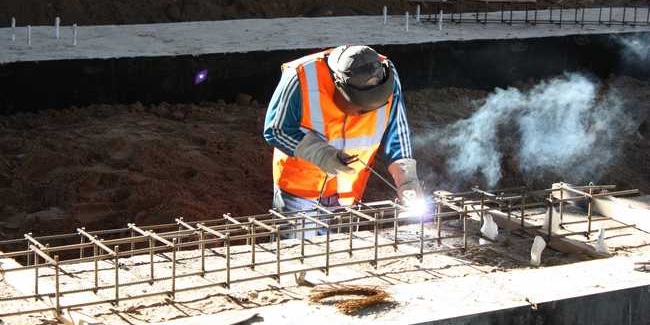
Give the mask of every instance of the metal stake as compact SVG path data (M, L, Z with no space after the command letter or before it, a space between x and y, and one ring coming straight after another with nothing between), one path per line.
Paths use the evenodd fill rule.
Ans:
M26 264L27 266L31 265L31 255L27 254L27 259ZM26 242L27 246L27 250L31 249L30 248L30 242L28 239ZM27 236L31 237L32 235L32 233L30 232L28 234L27 232L26 238Z
M302 216L301 221L301 240L300 247L301 255L300 259L301 263L304 263L305 251L305 222L306 224L305 218L306 217Z
M440 215L442 206L439 200L436 205L436 212L437 226L436 224L437 230L437 242L439 246L442 244L441 241L441 223L442 221Z
M610 5L609 10L609 20L608 27L612 25L612 8Z
M589 191L589 195L587 198L587 217L589 220L589 222L587 224L587 232L586 236L588 239L591 233L591 221L592 213L591 209L592 201L591 194L593 194L593 189L590 188Z
M205 252L204 247L205 249L204 238L204 232L201 228L201 230L199 230L199 239L200 243L199 245L201 253L201 270L202 274L201 275L203 278L205 275Z
M16 21L15 17L12 17L11 21L11 25L12 33L11 40L14 41L16 40L16 31L15 33L16 27Z
M150 285L153 285L154 281L154 251L155 243L153 237L149 237L149 245L150 265L150 282L149 280Z
M599 6L598 24L600 25L602 22L602 6L603 5Z
M36 265L36 268L34 269L35 273L34 275L35 279L34 288L34 294L36 295L35 300L39 300L39 268L38 266L40 262L39 261L38 253L34 252L34 265Z
M134 239L135 235L135 233L133 229L130 229L131 245L131 257L135 256L134 255L135 245Z
M225 240L226 252L226 288L230 288L230 233L227 233L226 236Z
M77 23L73 24L73 46L76 46L77 44L77 24L75 24Z
M98 281L98 246L94 245L93 248L93 253L94 273L94 287L93 292L96 293L98 292L98 286L99 288Z
M424 217L422 216L420 216L420 253L419 258L421 263L423 262L424 252Z
M277 236L275 241L276 243L276 279L278 283L279 284L280 284L280 280L281 268L280 264L281 258L280 251L281 247L280 244L281 240L280 239L280 227L276 226L275 230L276 236Z
M483 211L485 207L485 195L481 193L481 214L480 212L481 220L481 226L483 226Z
M563 194L564 190L562 188L560 191L559 212L560 224L561 226L563 222L563 206L564 208Z
M553 6L550 6L549 11L549 23L553 23Z
M330 263L330 226L326 227L326 251L325 270L325 274L328 275L329 275Z
M57 315L61 315L60 294L60 278L59 271L60 273L58 261L59 263L59 256L55 254L54 258L55 264L54 262L55 272L55 306Z
M251 246L251 269L254 270L255 268L255 244L256 240L255 235L255 228L256 228L254 224L250 223L250 230L251 242L250 240Z
M353 232L352 228L353 218L352 214L350 212L349 218L349 222L350 226L349 227L349 256L351 257L353 254ZM358 221L358 218L357 219Z
M512 207L512 203L509 199L508 201L507 212L507 216L508 224L510 224L511 219ZM508 227L507 230L508 233L510 233L511 227Z
M80 235L80 242L79 255L81 260L84 256L84 250L83 245L85 242L84 236L82 235ZM85 230L85 227L83 227L81 228Z
M114 288L115 296L115 303L116 307L119 303L119 245L115 245L114 248L115 255L114 258L114 262L115 270L114 268L115 278L115 284Z
M176 287L176 277L177 253L177 238L173 238L172 243L172 282L171 295L172 299L175 299Z
M394 246L394 251L397 251L398 247L398 228L399 224L397 219L398 217L398 211L397 207L395 207L394 214Z
M525 226L524 218L525 216L525 211L526 197L526 193L524 192L522 192L521 203L521 225L520 223L521 228L524 228Z
M464 251L467 251L468 244L467 231L467 217L466 219L467 213L467 207L463 204L462 220L463 220L463 246Z
M550 242L552 238L552 228L553 222L552 224L553 214L553 197L551 192L547 200L548 221L548 232L547 230L548 241Z
M377 269L378 267L378 240L379 228L379 224L376 213L374 216L375 217L374 224L374 268ZM328 251L328 256L329 254L329 249Z

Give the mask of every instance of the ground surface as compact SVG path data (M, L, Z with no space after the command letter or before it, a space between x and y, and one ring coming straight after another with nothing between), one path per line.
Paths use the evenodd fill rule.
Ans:
M557 20L562 16L563 26L552 24L496 23L502 18L499 12L491 12L486 16L494 22L486 25L478 23L449 23L452 14L446 13L442 29L432 23L415 23L411 18L408 32L405 31L405 19L403 15L390 16L385 25L380 15L306 18L249 19L134 25L82 26L77 29L77 44L73 46L74 37L73 29L68 27L60 28L60 39L55 38L55 29L53 25L31 27L31 43L28 42L28 28L0 28L0 47L0 64L6 63L40 61L130 58L213 54L302 49L311 50L338 46L342 44L394 45L435 43L449 41L523 39L577 35L612 34L612 40L621 43L639 59L644 60L647 56L647 39L639 33L650 32L650 25L645 23L649 8L638 8L635 18L633 10L619 7L612 9L611 16L612 21L626 21L627 25L588 24L584 26L573 21L576 10L565 9L561 15L559 9L537 11L537 19L541 21ZM601 12L597 7L583 11L585 21L609 21L610 11ZM523 21L530 18L532 14L520 9L512 13L513 21ZM463 15L465 21L475 21L476 11ZM633 27L629 21L637 21ZM479 14L481 20L485 15Z
M249 18L294 17L299 16L368 15L380 14L384 5L388 6L391 13L401 14L407 11L415 12L415 5L405 0L383 0L379 1L369 0L348 1L338 0L289 0L277 1L255 0L128 0L6 0L0 3L0 21L8 23L13 15L20 25L47 25L52 24L56 16L60 16L64 22L86 25L114 24L157 23L171 22ZM582 6L591 6L601 3L611 4L615 6L628 5L647 6L648 0L618 0L614 1L582 0L573 1L557 0L539 0L539 6L558 5L572 6L578 4ZM474 6L470 4L465 7L471 10ZM423 12L430 8L425 7Z
M85 226L90 230L124 227L127 222L146 224L173 222L174 218L182 216L189 220L214 218L228 212L238 215L260 214L271 207L272 193L271 164L271 147L265 143L261 135L266 107L243 96L239 104L209 103L198 105L103 105L0 117L0 238L20 237L27 232L42 234L73 232L76 227ZM430 131L470 115L482 102L488 92L478 90L447 88L407 92L408 117L415 138L424 136ZM639 188L646 193L650 192L650 178L647 173L650 150L650 122L646 120L626 141L625 149L615 167L606 168L599 179L579 180L615 184L622 188ZM427 190L436 190L452 178L446 169L445 152L437 150L442 142L415 142L415 157L419 163L419 172ZM623 90L628 106L643 113L640 119L647 119L650 102L650 85L628 78L611 80ZM505 175L499 187L525 184L540 189L560 179L562 175L553 175L547 179L528 178L510 167L517 157L504 158ZM382 200L394 197L394 193L375 177L371 177L365 200ZM480 179L469 179L456 183L461 190L480 183ZM376 168L387 176L384 166L380 160Z

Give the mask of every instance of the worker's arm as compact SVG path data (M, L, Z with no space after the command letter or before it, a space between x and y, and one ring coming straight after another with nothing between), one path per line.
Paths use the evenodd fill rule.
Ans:
M320 136L313 132L305 133L300 128L302 105L299 82L294 69L285 69L270 102L265 120L264 135L267 142L290 156L294 156L308 161L316 165L328 174L335 175L339 172L351 173L355 170L340 161L339 157L346 157L344 153L332 146Z
M416 162L413 158L409 127L406 116L406 112L401 84L397 73L391 63L391 66L394 70L394 88L392 105L387 127L382 141L383 149L383 154L386 160L388 166L388 170L392 176L395 184L398 189L398 195L401 201L406 205L410 205L421 197L422 193L417 174Z
M305 134L300 128L301 113L302 113L300 88L298 78L295 69L285 69L282 74L280 82L276 88L268 106L263 133L265 140L270 144L290 156L294 156L294 152L297 146L303 139Z
M400 159L408 159L412 158L412 151L409 126L407 121L403 95L399 78L394 67L394 88L392 105L388 121L387 127L382 140L383 155L388 165Z

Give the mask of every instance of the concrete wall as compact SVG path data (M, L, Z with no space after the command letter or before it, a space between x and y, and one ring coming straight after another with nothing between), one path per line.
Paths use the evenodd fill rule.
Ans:
M525 307L501 310L422 324L441 325L488 325L492 324L517 325L567 324L578 325L650 324L650 286L643 286L633 288L555 301L540 304L534 307Z
M280 76L280 64L315 50L301 50L145 58L124 58L104 60L82 60L15 63L0 65L0 113L5 114L21 111L33 111L86 105L96 103L131 103L137 101L145 103L215 101L219 99L232 100L239 92L251 94L260 102L267 102ZM623 64L620 44L609 34L508 40L453 41L421 44L374 46L381 52L389 56L396 64L406 90L425 87L443 87L452 86L489 89L511 85L516 82L553 76L566 71L584 71L603 78L612 73L623 74L646 80L650 79L650 66L632 67ZM193 85L194 74L201 69L209 69L209 80L199 85Z

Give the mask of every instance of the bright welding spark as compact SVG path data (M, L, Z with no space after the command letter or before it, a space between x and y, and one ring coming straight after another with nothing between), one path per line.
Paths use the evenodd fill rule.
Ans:
M430 211L431 213L431 207L429 203L423 198L417 198L406 204L406 210L402 211L399 215L399 217L414 217L425 218Z
M427 203L424 199L420 198L415 200L409 205L408 209L413 215L422 217L428 211L428 207Z
M207 68L196 73L194 80L194 84L197 85L203 82L207 79L208 73L208 72Z

